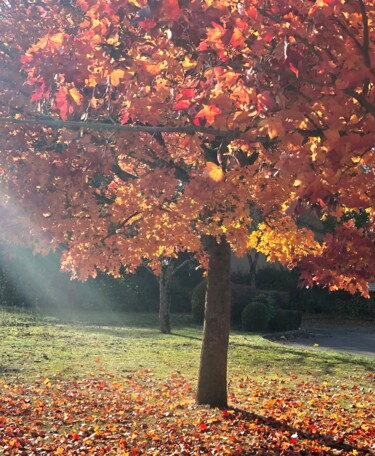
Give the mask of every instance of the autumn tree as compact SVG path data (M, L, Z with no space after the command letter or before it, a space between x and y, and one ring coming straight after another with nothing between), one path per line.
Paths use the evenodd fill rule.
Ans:
M4 231L12 220L11 239L21 237L39 249L64 247L62 267L83 280L100 270L117 276L122 266L131 272L145 260L159 274L163 258L175 258L180 251L192 252L208 273L204 331L196 402L218 406L227 405L227 355L230 314L230 254L244 255L251 247L288 266L299 265L305 283L367 294L367 281L375 276L374 247L374 126L374 1L359 0L227 1L203 0L133 0L127 1L81 0L63 5L71 10L62 17L50 1L25 3L14 0L1 13L13 34L25 10L31 19L36 9L50 25L48 33L28 18L25 27L31 31L25 44L17 42L21 56L22 73L3 87L2 117L1 173L3 207L9 217L0 220ZM308 210L322 220L329 216L337 220L335 230L318 243L311 230L298 224L298 217ZM363 211L369 216L364 226L358 227L353 219L345 220L345 213ZM254 209L261 218L255 229L250 229ZM33 91L16 105L14 101L22 90ZM15 62L12 53L3 49L3 60ZM2 38L2 44L8 49L8 38ZM17 231L22 224L30 229Z

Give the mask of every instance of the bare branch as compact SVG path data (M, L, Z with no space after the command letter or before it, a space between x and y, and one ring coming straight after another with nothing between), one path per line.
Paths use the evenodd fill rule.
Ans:
M234 139L240 136L240 132L234 131L217 130L212 128L195 126L194 125L177 127L138 125L129 125L111 124L100 122L69 121L45 119L18 119L9 117L11 118L0 118L0 123L16 124L21 125L37 125L55 128L73 128L114 131L143 132L152 134L159 133L181 133L190 134L201 133L218 137L223 137L231 139Z
M186 260L179 265L175 267L172 273L172 275L174 275L187 264L189 264L192 260L190 259L188 260Z
M119 224L114 227L114 228L109 230L108 234L100 239L100 240L104 246L104 244L106 239L107 239L116 234L117 234L118 230L123 227L133 218L141 214L139 213L141 212L136 212L134 213L125 219Z
M374 116L375 116L375 105L374 105L367 100L366 97L360 94L353 89L352 88L348 88L343 91L347 94L352 97L358 101L358 103L370 113Z
M363 28L363 41L362 50L364 55L366 66L371 69L371 62L369 50L369 30L368 19L365 6L363 0L359 0L360 9L362 18Z
M360 50L362 53L363 51L363 49L361 44L359 41L347 26L337 19L336 22L339 27L349 36ZM345 18L344 19L345 21Z

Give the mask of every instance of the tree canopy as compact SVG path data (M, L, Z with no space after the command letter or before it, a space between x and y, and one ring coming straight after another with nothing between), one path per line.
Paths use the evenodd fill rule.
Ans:
M273 260L306 268L305 281L366 293L366 282L375 274L369 251L373 250L374 168L374 13L373 2L328 0L283 2L234 1L134 0L128 2L79 0L73 3L11 1L2 7L1 48L2 63L2 118L12 118L2 126L2 184L25 208L35 230L42 231L51 248L67 244L64 264L82 278L95 274L97 268L116 274L124 263L132 269L147 257L157 269L160 256L175 256L178 250L193 251L204 264L201 236L225 237L239 256L253 246ZM321 219L332 215L339 222L322 244L316 242L310 229L298 226L298 214L313 210ZM364 209L368 217L365 227L357 229L353 220L342 222L343 214ZM263 222L248 236L252 210L262 213ZM34 120L34 126L15 123Z
M132 271L146 260L157 272L164 257L175 257L179 251L192 252L204 267L208 266L206 329L211 325L210 346L216 354L227 350L229 286L229 249L239 256L253 248L290 267L299 266L305 285L319 284L333 290L340 288L368 295L367 282L375 276L374 246L375 103L374 86L375 6L373 0L218 0L128 0L24 1L10 0L2 3L0 36L1 74L1 232L10 240L32 244L38 250L63 248L62 265L83 280L101 270L117 276L122 268ZM214 361L210 354L201 364L214 362L202 378L221 378L221 389L216 398L204 396L198 401L218 405L225 404L226 379L212 368L226 365L226 358ZM305 212L330 223L331 228L321 243L316 240L313 231L300 220Z

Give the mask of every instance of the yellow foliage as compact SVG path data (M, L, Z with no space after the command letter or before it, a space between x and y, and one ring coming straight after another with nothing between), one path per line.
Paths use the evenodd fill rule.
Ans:
M284 265L293 265L305 256L311 253L320 254L322 250L321 246L314 238L312 231L305 228L299 229L291 217L286 217L276 220L267 220L267 223L260 223L257 230L253 231L249 237L247 245L249 249L255 249L265 255L270 262L278 261Z

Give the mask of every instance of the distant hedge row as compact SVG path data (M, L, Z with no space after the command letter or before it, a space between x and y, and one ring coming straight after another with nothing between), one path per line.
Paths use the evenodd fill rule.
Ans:
M239 326L248 331L284 331L297 329L300 327L303 313L318 313L348 317L375 318L375 304L374 299L366 299L360 296L342 292L329 293L327 290L316 287L309 289L302 289L297 287L298 277L298 272L266 268L258 271L256 279L257 288L253 291L248 284L251 280L245 275L233 274L231 316L233 326ZM203 322L206 282L202 281L194 290L192 296L192 312L195 322Z
M45 257L35 256L28 250L19 248L12 258L0 257L0 305L19 307L42 308L53 306L69 306L82 309L98 309L113 308L126 311L157 312L159 304L158 280L145 268L140 268L135 275L124 275L119 279L100 274L96 280L91 279L84 283L70 280L70 276L61 272L58 254ZM265 268L258 271L256 281L257 294L264 292L275 297L276 308L296 310L306 313L322 313L342 316L375 318L375 306L374 299L370 300L340 292L331 293L317 287L308 290L298 288L298 270L290 271L272 268ZM172 312L192 312L197 321L202 320L205 284L201 284L194 293L199 295L199 305L194 305L193 290L202 279L201 273L194 268L185 267L179 270L173 280L172 291ZM240 325L243 309L257 296L249 292L250 277L238 273L232 275L232 322Z
M290 271L277 269L268 267L259 270L256 276L256 287L261 290L287 291L289 294L289 299L287 303L282 303L281 307L297 310L311 314L322 314L343 316L350 317L356 317L375 318L375 297L373 294L371 299L364 298L357 294L353 295L342 291L336 292L330 292L325 289L318 287L313 287L308 289L298 287L298 281L299 275L297 270ZM249 278L245 275L236 275L232 278L239 283L249 283Z

